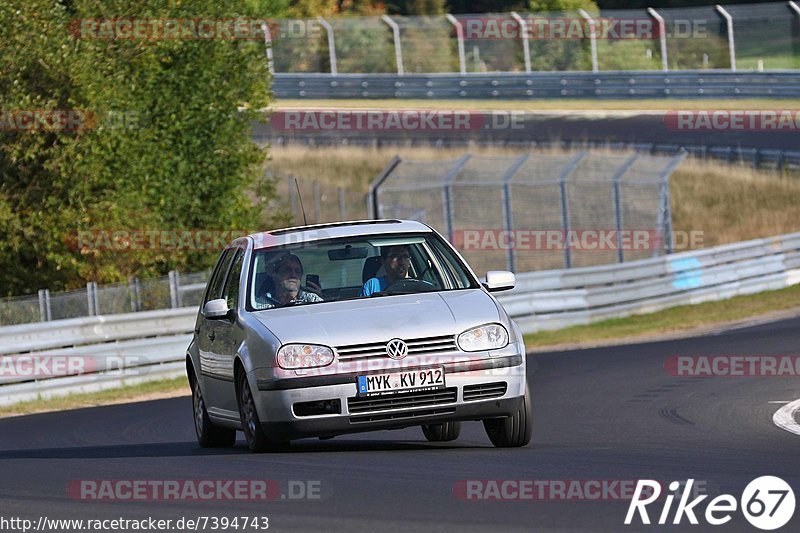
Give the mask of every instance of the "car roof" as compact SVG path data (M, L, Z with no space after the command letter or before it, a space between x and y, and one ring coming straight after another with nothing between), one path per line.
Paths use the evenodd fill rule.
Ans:
M408 220L386 219L382 220L362 220L309 225L277 229L248 235L254 240L254 249L335 238L365 236L400 233L429 233L433 231L430 227L420 222Z

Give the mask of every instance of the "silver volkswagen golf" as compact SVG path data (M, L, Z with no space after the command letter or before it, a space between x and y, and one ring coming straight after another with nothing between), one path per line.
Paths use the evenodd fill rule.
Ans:
M489 292L511 289L516 281L510 272L490 271L481 283L456 250L433 229L416 221L373 220L298 227L255 234L235 240L223 251L209 280L187 353L187 371L193 395L193 415L200 446L233 446L237 430L242 430L252 452L287 449L290 440L309 437L326 438L348 433L419 426L428 441L449 441L458 438L461 420L481 420L491 442L497 447L520 447L530 442L532 426L530 393L527 388L525 349L520 330Z

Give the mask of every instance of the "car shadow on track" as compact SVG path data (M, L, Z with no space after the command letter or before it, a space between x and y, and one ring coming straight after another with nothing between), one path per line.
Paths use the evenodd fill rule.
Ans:
M68 447L9 450L0 450L0 460L7 459L91 459L114 458L159 457L220 456L251 454L242 440L236 446L229 448L201 448L194 442L186 442ZM435 443L404 441L371 440L316 441L309 439L294 442L289 451L263 454L264 457L303 453L384 452L388 451L459 450L471 450L494 449L490 446L483 446L476 443Z

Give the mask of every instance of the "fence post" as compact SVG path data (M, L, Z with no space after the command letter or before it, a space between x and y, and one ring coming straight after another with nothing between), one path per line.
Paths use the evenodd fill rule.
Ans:
M402 160L399 156L395 156L372 182L369 187L367 198L368 217L372 219L376 219L380 218L380 206L378 200L378 193L379 188L382 184L400 163Z
M131 298L131 306L133 312L139 312L141 309L141 299L140 282L137 277L132 277L129 283L129 290Z
M394 22L388 15L385 14L380 17L392 30L394 43L397 72L400 76L404 75L404 70L400 37L400 30L399 25Z
M87 282L86 287L87 298L88 316L99 316L99 311L97 307L97 302L95 293L96 289L96 282Z
M179 307L179 291L178 272L174 270L171 270L168 277L169 281L170 298L170 302L171 308L175 309Z
M453 167L443 176L443 216L446 234L449 242L454 242L454 226L453 221L454 215L452 201L452 183L459 172L466 164L471 157L471 154L466 154L457 160Z
M667 47L666 36L665 20L652 8L648 6L647 10L650 15L657 21L659 28L660 45L662 64L662 70L667 73L668 69Z
M274 62L272 46L273 44L271 32L267 23L262 23L262 30L264 34L264 37L268 67L270 74L274 74Z
M38 291L40 318L41 322L51 321L52 319L51 311L49 289L42 289Z
M523 44L523 49L525 70L526 74L531 72L531 62L529 44L529 34L527 25L520 15L513 10L510 14L519 25L520 27L521 37Z
M716 5L715 7L718 13L726 20L728 40L731 68L732 71L736 71L736 64L735 43L733 23L732 17L727 10L726 10L720 5Z
M612 178L613 186L615 210L615 221L617 236L617 256L619 264L624 262L624 251L621 243L622 221L621 199L620 182L622 177L635 162L639 156L635 153L623 163L617 170Z
M317 224L321 223L321 191L319 183L317 180L314 180L312 186L313 184L314 207L315 219L315 223Z
M511 201L510 181L516 173L529 158L529 154L525 154L516 160L508 170L502 180L503 185L502 194L504 221L505 230L511 234L513 231L513 221ZM515 246L509 246L507 256L507 270L515 272Z
M463 27L461 23L451 14L447 13L446 16L447 20L453 25L456 31L459 60L460 71L461 75L466 75L466 64Z
M343 188L339 187L338 190L339 207L340 215L340 221L344 221L347 220L346 207L346 203L345 192Z
M664 254L671 254L673 251L673 241L671 215L671 204L668 179L672 173L685 158L688 153L684 150L669 161L660 176L661 180L659 192L659 210L657 216L657 225L662 231L664 235ZM658 256L658 250L654 249L653 253L653 257Z
M597 40L596 21L583 9L579 9L578 11L583 18L589 23L590 33L590 43L592 66L592 72L598 72L599 70L597 46Z
M338 75L337 61L333 28L324 18L318 16L318 21L326 30L329 49L330 69L330 74L334 75Z
M578 165L583 158L587 155L587 151L582 151L572 158L572 159L562 170L558 178L560 197L562 220L562 227L564 247L564 258L565 268L572 268L571 251L568 243L569 221L569 205L566 187L566 181Z

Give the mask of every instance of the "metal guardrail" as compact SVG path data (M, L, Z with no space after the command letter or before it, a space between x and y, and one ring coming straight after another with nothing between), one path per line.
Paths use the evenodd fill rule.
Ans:
M672 306L724 299L732 296L782 288L800 283L800 232L626 263L519 274L516 288L498 298L525 333L553 329L660 310ZM10 326L0 329L0 367L5 368L6 358L41 355L63 355L115 359L101 371L77 375L38 378L6 376L0 382L0 406L27 400L104 389L139 382L183 375L185 350L189 343L196 313L196 307Z
M800 283L800 232L767 239L759 239L702 250L680 253L622 264L518 274L516 288L508 294L501 295L499 300L524 331L529 332L579 325L606 319L656 311L672 306L724 299L737 295L776 289Z
M392 98L435 99L538 99L607 98L611 99L672 98L796 98L800 91L800 70L751 71L709 70L660 72L654 71L559 72L446 74L340 74L336 75L315 73L297 74L275 73L272 82L272 89L278 99L369 99Z

